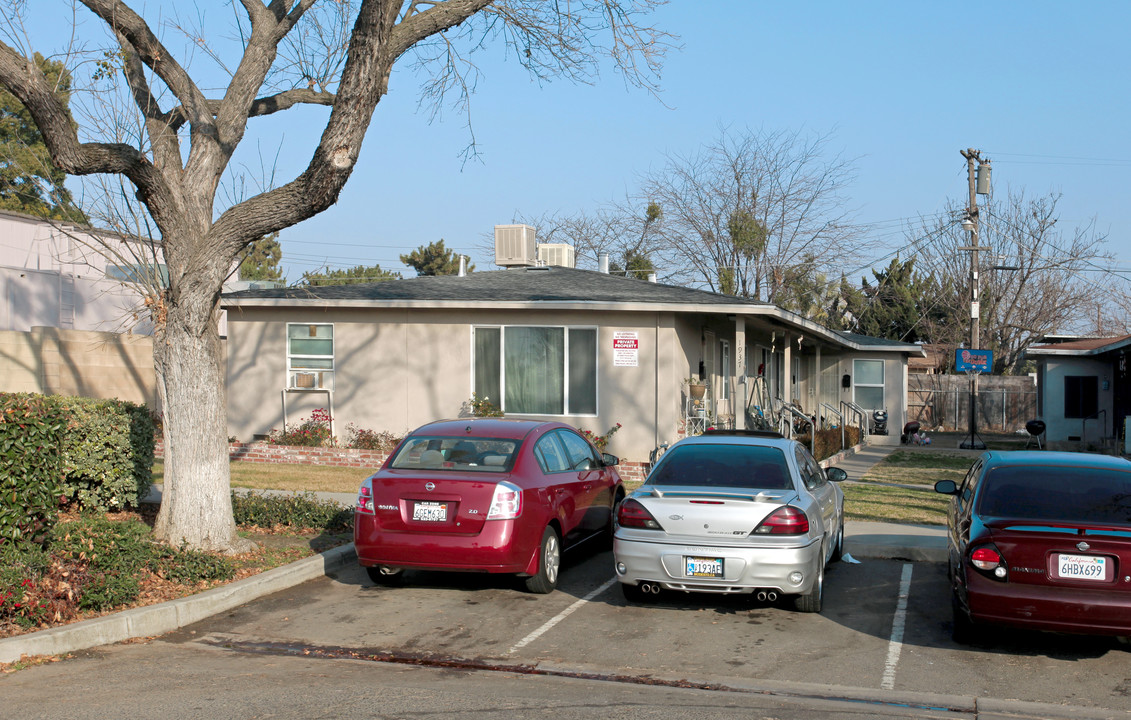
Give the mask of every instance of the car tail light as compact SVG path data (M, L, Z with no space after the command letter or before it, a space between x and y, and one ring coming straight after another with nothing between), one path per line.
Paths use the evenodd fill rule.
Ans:
M641 503L634 499L625 499L619 506L617 512L617 521L619 526L655 530L664 530L654 517Z
M1007 565L999 550L993 544L976 547L970 554L970 560L972 565L999 580L1005 580L1008 574Z
M359 490L355 510L360 513L369 514L375 514L374 509L372 491L372 478L366 478L363 482Z
M805 512L793 506L783 506L762 521L752 533L762 535L768 534L775 535L801 535L809 533L809 522Z
M498 482L495 487L489 511L486 520L500 520L513 519L520 516L522 509L522 490L517 486L508 482Z

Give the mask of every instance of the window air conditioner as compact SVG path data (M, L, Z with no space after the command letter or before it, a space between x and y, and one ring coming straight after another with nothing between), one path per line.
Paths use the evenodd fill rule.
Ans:
M297 389L323 389L322 373L310 372L292 372L290 387Z

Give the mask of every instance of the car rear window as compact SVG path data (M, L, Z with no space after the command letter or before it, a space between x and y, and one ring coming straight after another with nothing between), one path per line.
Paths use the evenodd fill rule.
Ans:
M426 437L422 436L406 439L389 466L396 469L416 469L488 472L509 472L513 464L515 452L519 444L518 440L470 437Z
M1131 524L1131 472L1106 469L1041 466L996 467L988 471L982 482L977 508L979 515L1039 520L1063 520L1086 521L1098 524Z
M784 453L778 448L752 445L732 444L694 444L674 447L666 453L646 481L653 485L713 487L717 488L792 489L793 485Z

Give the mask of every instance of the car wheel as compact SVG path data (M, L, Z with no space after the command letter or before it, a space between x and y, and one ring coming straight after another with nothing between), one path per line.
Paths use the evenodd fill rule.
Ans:
M386 586L399 584L403 579L404 574L403 569L386 566L365 567L367 575L374 584Z
M797 596L794 601L795 608L798 612L811 613L820 613L822 608L823 590L824 562L817 561L817 576L813 586L809 592Z
M642 603L646 601L646 597L641 586L624 583L620 584L623 595L626 601L633 603Z
M951 595L952 617L952 640L956 643L964 645L970 644L974 637L975 632L973 623L966 611L962 608L961 604L956 594L953 591Z
M842 560L844 553L844 528L843 519L842 519L838 530L833 552L830 558L830 562L838 562Z
M561 550L560 539L553 527L547 526L543 534L539 552L539 567L536 574L526 579L526 587L528 591L538 594L548 594L556 588L559 575L561 559Z

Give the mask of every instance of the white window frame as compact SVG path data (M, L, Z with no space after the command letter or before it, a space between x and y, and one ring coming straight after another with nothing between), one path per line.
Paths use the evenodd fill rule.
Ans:
M499 329L499 386L500 396L497 404L492 401L505 415L539 417L598 417L600 405L600 327L595 325L529 324L510 323L512 324L472 324L471 343L472 358L470 379L471 393L475 393L476 364L479 360L475 353L475 331L479 329ZM559 414L537 413L523 413L509 410L505 407L506 389L506 370L505 359L506 329L520 327L562 329L564 337L563 352L563 408L566 412ZM595 335L595 345L594 367L596 371L594 382L596 413L569 413L570 403L569 391L570 381L569 372L570 330L592 330Z
M336 368L336 331L334 323L319 323L287 322L285 339L287 356L286 377L286 388L290 391L333 391ZM318 355L295 353L291 352L291 335L290 330L291 326L310 327L330 327L330 338L331 351L329 355ZM325 360L328 356L331 365L328 369L295 367L294 360L311 359ZM312 384L307 385L307 377Z
M853 401L862 408L876 410L886 410L886 361L879 359L857 358L853 360ZM855 389L859 387L874 388L879 387L881 394L881 406L876 408L867 407L858 401ZM865 383L859 382L860 373L858 369L857 363L879 363L881 370L881 381L878 383Z

